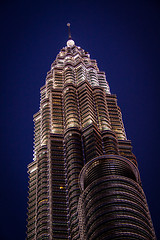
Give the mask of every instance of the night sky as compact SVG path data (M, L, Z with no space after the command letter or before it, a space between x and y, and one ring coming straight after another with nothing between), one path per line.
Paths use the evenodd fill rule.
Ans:
M59 51L66 45L67 37L67 22L71 23L72 37L76 44L90 53L92 59L96 59L100 70L105 71L112 93L117 95L119 105L122 111L123 119L128 139L132 140L133 151L137 158L143 186L146 195L157 236L160 239L160 163L159 155L160 145L159 137L160 133L159 107L160 83L160 4L153 0L116 1L112 0L108 1L82 1L65 1L61 0L43 1L17 1L3 0L0 5L0 39L1 55L0 59L1 77L1 90L0 95L1 111L0 138L1 154L0 177L1 182L0 201L0 240L25 240L28 187L27 165L32 161L33 151L33 114L39 110L40 94L40 87L44 85L46 74Z

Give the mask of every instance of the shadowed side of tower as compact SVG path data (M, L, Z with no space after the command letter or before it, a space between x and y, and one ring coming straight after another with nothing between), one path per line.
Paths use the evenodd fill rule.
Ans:
M81 239L155 239L153 228L145 196L139 182L139 175L136 167L124 157L112 155L104 155L94 159L87 164L86 164L81 173L80 177L80 181L82 193L79 202L79 214L83 227L81 233Z

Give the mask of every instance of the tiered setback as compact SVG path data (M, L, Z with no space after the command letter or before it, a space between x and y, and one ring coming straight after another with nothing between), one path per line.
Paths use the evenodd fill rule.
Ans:
M68 46L62 49L58 55L46 77L46 84L41 89L41 95L40 108L39 112L34 115L35 131L34 146L34 161L28 166L29 182L28 218L27 233L27 240L40 240L44 239L53 240L65 240L69 239L73 240L124 239L132 239L151 240L156 239L146 200L141 185L136 159L132 151L131 143L126 137L122 119L121 111L117 104L116 96L110 93L109 86L106 80L105 73L99 71L95 60L91 60L89 54L79 47L75 46L73 40Z
M154 233L150 216L144 193L140 185L140 180L137 167L130 161L126 158L114 155L103 155L92 160L83 167L80 176L80 184L82 193L79 202L79 216L80 220L83 224L83 228L81 231L81 240L89 239L91 240L99 239L103 240L120 239L122 240L127 239L140 239L138 240L154 239Z

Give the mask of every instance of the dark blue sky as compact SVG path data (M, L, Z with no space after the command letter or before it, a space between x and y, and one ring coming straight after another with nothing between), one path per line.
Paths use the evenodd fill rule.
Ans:
M39 110L40 88L45 82L46 74L60 49L66 45L67 37L67 22L71 22L72 37L76 43L90 53L92 59L96 59L100 70L105 71L112 93L116 94L122 111L127 137L132 141L133 149L138 161L143 186L148 202L158 239L160 239L159 219L160 213L160 195L159 191L160 175L159 142L160 126L159 112L160 62L160 4L155 0L113 1L89 1L65 1L61 0L43 1L6 1L1 2L0 17L0 27L1 35L0 39L1 55L0 61L1 75L1 92L0 96L1 108L0 128L1 140L1 161L0 174L1 178L0 205L1 220L0 239L5 240L20 240L25 239L28 183L27 166L32 160L33 148L33 125L32 116Z

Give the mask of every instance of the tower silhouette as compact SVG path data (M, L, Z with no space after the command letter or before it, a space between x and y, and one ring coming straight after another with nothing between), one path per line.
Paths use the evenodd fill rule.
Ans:
M74 240L79 239L83 240L126 239L152 240L156 238L146 200L142 187L136 159L132 151L131 141L127 139L122 119L121 111L117 104L117 100L116 95L110 93L110 89L104 72L100 71L95 60L91 59L89 53L84 51L81 47L76 46L71 36L70 27L68 23L69 33L69 37L66 47L62 48L51 66L51 70L47 73L46 82L41 89L40 109L34 116L35 133L34 134L34 161L28 165L29 183L28 219L27 230L27 240L33 239L37 240L46 239L69 239Z

